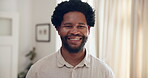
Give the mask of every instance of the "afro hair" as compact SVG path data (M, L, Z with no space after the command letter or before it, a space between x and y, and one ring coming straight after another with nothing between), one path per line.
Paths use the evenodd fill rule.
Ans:
M77 1L72 0L70 1L65 1L59 4L58 5L55 9L55 12L54 10L52 17L51 18L52 24L56 27L54 28L58 28L59 25L60 27L62 20L63 22L63 18L64 14L69 13L67 12L77 11L83 13L85 15L87 22L88 25L92 27L94 26L95 22L95 13L92 8L88 3L76 0Z

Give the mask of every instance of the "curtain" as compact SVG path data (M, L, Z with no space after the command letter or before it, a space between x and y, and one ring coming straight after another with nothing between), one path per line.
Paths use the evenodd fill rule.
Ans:
M130 5L131 7L131 1L129 0L102 0L99 5L100 9L99 7L98 17L99 17L98 21L100 21L97 26L98 26L99 34L99 58L100 58L106 62L113 70L115 74L116 78L127 78L129 77L130 55L130 46L131 40L130 42L131 30L131 20L130 13L131 15L131 10Z
M132 8L132 25L133 31L132 36L133 34L132 41L133 39L132 43L131 58L131 76L129 77L134 78L148 78L148 70L147 72L148 68L147 66L148 64L148 60L147 56L148 48L147 50L148 46L147 47L148 43L148 37L147 33L148 33L147 31L148 27L148 12L147 7L148 7L147 5L148 1L146 0L133 0L132 5L133 3Z
M147 12L148 12L146 8L148 7L147 5L148 1L144 0L97 0L95 3L96 14L98 18L95 19L97 20L96 27L97 27L96 30L97 41L95 41L99 44L95 45L100 49L97 49L98 54L99 58L103 60L112 68L114 73L115 73L116 78L148 78L148 66L147 68L148 63L146 55L148 51L147 49L148 41L148 35L145 33L148 33L147 28L148 30L148 17Z

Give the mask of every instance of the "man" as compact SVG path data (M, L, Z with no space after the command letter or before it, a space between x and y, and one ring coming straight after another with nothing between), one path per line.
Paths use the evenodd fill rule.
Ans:
M52 16L52 22L61 38L62 44L62 45L59 51L40 60L32 66L27 75L27 78L114 78L114 76L110 68L103 62L89 54L88 55L88 51L84 48L84 46L88 38L90 31L90 27L94 26L94 20L95 15L93 10L91 6L87 3L79 1L74 0L72 1L66 1L61 3L56 7L54 12Z

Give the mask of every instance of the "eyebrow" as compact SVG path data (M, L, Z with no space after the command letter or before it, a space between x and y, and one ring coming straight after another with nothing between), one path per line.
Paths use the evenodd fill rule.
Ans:
M64 23L64 25L72 25L72 23ZM85 25L87 24L81 23L77 23L81 25Z
M72 23L65 23L62 25L72 25Z
M85 25L87 24L82 23L78 23L78 24Z

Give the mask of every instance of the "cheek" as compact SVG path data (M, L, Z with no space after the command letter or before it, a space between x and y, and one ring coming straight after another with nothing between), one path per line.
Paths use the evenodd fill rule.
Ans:
M58 30L58 33L60 36L64 36L68 34L67 33L68 31L63 29L61 30L62 29Z
M82 33L86 36L89 36L90 32L90 30L88 28L87 30Z
M86 34L86 36L89 36L90 32L89 34L89 30Z

